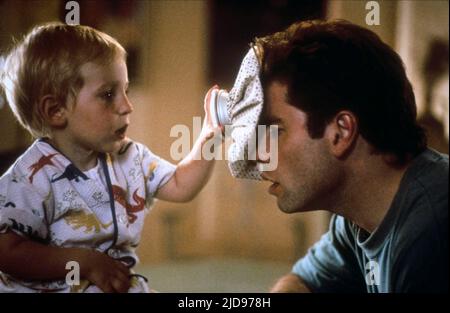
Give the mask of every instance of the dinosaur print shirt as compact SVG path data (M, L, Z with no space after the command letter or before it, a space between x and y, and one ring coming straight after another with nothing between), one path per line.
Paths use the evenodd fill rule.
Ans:
M145 217L153 203L155 193L173 176L176 166L156 156L144 145L129 140L117 153L102 155L98 161L98 168L86 173L82 172L63 155L43 139L36 141L10 168L0 179L0 232L12 231L27 238L46 244L59 247L77 247L93 249L106 253L111 257L122 261L131 268L139 261L135 251L139 243ZM48 282L22 281L0 271L0 292L24 292L45 291L68 292L73 291L96 292L98 288L85 282L76 286L69 286L65 280ZM135 275L135 284L132 280L132 291L149 291L141 275Z

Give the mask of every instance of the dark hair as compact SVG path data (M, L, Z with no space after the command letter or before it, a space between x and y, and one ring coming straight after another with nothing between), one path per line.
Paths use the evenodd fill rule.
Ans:
M328 22L315 20L295 23L283 31L255 40L255 44L263 50L263 64L260 77L264 86L275 80L287 84L288 92L288 102L306 113L308 120L307 125L309 134L313 139L322 137L326 126L339 110L349 110L357 116L360 134L379 152L395 154L401 164L409 155L416 155L426 148L426 139L424 131L416 122L417 113L414 94L401 60L397 53L380 39L376 34L369 30L342 20Z

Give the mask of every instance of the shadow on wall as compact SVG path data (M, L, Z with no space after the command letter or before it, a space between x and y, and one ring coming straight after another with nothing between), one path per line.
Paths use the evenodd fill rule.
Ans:
M221 83L222 87L230 89L243 57L248 49L248 45L255 37L267 35L284 29L296 21L324 18L328 2L324 0L287 0L281 1L265 0L251 1L229 0L216 0L209 2L211 37L210 35L209 80L213 83Z
M449 71L449 58L448 60L449 50L448 41L438 38L433 38L429 43L422 70L422 74L425 82L424 102L424 111L418 122L425 128L427 134L429 146L441 152L448 154L449 150L448 135L447 131L448 127L448 116L449 100L448 93Z

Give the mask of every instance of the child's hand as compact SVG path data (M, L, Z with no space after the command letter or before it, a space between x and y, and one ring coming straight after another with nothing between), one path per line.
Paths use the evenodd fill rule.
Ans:
M216 131L220 131L220 133L224 133L224 127L222 126L214 127L211 115L209 103L211 98L211 94L213 90L218 90L220 86L216 85L211 88L208 91L205 97L204 104L205 117L202 131L205 135L207 139L212 138L214 134Z
M104 293L127 292L131 286L129 275L130 275L130 270L122 263L102 253L95 251L89 251L82 259L80 266L81 271L83 276L93 284L100 288Z
M215 157L215 153L214 148L219 144L218 139L223 141L225 137L222 135L224 128L214 126L209 106L209 102L213 91L220 88L216 85L209 90L204 99L204 104L205 116L202 129L199 138L197 138L191 151L177 166L175 173L168 182L157 191L155 197L161 200L176 202L184 202L191 201L201 190L208 180L213 168ZM205 151L208 155L204 155Z

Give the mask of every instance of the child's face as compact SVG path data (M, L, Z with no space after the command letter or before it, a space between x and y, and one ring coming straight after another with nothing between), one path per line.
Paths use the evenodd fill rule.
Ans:
M94 63L87 63L82 66L80 71L84 81L84 84L78 94L74 104L68 106L67 125L65 131L67 143L86 150L92 150L98 152L110 152L117 151L120 147L126 135L126 129L130 122L129 117L134 108L127 97L128 81L127 67L123 58L117 57L114 61L105 65L98 65Z

